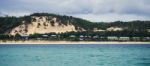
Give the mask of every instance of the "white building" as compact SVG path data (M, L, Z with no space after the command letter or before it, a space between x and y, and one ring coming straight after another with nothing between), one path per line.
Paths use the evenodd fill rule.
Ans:
M130 37L120 37L119 40L124 41L129 41L130 39Z
M138 41L140 40L140 37L132 37L133 40Z
M71 38L75 38L77 36L73 35L68 36Z
M111 41L118 40L118 37L113 36L110 36L106 38Z

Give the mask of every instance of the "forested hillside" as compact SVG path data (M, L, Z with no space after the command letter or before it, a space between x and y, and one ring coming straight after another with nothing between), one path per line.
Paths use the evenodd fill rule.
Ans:
M79 18L71 17L73 16L58 15L54 14L42 13L35 13L28 16L18 17L6 16L8 17L0 17L0 34L3 34L22 24L22 21L25 21L25 24L28 24L32 22L31 20L33 20L32 17L33 16L47 16L56 17L58 22L62 22L60 23L67 25L69 22L69 24L73 24L74 25L76 29L81 28L85 29L87 31L91 31L95 28L105 30L108 28L113 27L118 27L122 28L127 31L146 31L150 29L150 21L135 21L125 22L119 21L107 23L105 22L90 22L90 21Z

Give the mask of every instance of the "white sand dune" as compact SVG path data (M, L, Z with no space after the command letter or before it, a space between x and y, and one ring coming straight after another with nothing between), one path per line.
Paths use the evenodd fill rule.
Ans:
M38 16L34 16L33 15L31 24L25 24L25 21L23 21L23 24L17 27L13 28L10 32L11 35L14 35L18 33L18 34L23 35L27 35L37 33L42 34L55 32L53 33L63 33L67 32L76 31L75 26L71 24L68 22L68 24L66 25L63 24L57 20L58 19L54 17L49 20L48 21L48 16L36 17Z

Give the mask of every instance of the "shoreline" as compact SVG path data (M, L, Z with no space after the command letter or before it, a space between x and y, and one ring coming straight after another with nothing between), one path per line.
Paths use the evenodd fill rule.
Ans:
M7 41L0 40L0 44L150 44L150 42L143 42L137 41L139 42L133 41L122 41L124 42L116 41L53 41L39 40L32 40L24 41L20 40L16 41L12 40L14 41L6 40Z

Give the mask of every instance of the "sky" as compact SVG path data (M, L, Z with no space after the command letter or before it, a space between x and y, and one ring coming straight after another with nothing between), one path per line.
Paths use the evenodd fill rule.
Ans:
M47 13L51 13L63 15L67 15L81 18L92 21L93 22L106 22L121 21L125 21L142 20L150 20L150 0L0 0L0 14L1 16L6 15L15 16L19 16L28 15L32 13L39 13L43 12Z

